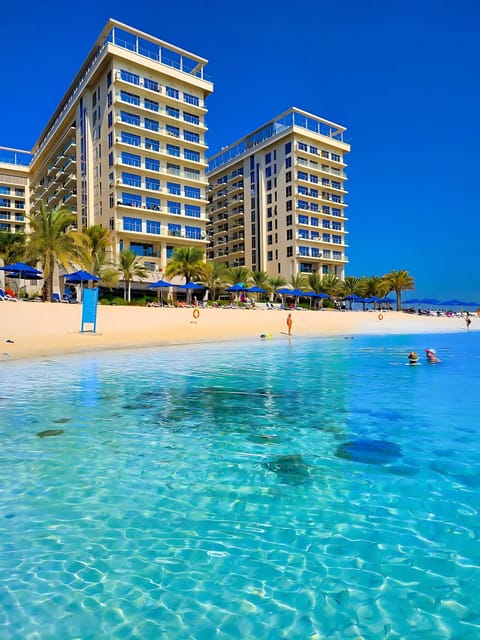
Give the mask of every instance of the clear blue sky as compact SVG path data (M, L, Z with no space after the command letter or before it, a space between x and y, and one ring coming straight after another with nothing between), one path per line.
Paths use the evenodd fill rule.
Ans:
M480 5L475 1L413 0L345 0L333 3L319 0L230 3L223 1L144 2L92 0L80 2L10 2L3 8L0 24L2 95L0 103L0 145L30 149L110 16L209 59L207 70L216 87L208 102L209 154L243 136L293 105L345 125L352 150L348 157L349 275L381 275L394 269L406 269L415 277L417 288L409 297L457 298L480 301L480 165L478 158L480 143Z

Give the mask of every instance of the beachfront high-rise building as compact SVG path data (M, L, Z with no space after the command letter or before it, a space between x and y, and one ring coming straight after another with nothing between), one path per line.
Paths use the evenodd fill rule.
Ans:
M27 221L25 214L29 209L29 166L32 157L29 152L0 146L0 231L15 233L21 232L25 233L27 229Z
M36 211L41 200L50 208L63 204L77 215L77 228L82 229L97 223L114 232L113 260L123 248L143 257L145 266L152 271L163 270L173 250L180 245L206 247L206 111L205 100L214 87L205 77L205 59L113 20L109 20L34 147L30 168L31 210Z
M282 276L288 280L295 275L317 272L321 276L332 273L343 280L347 261L345 182L345 154L349 152L351 146L343 140L344 127L296 108L292 108L255 131L210 158L208 171L209 183L208 227L209 243L207 258L230 267L243 266L256 271L265 271L270 276Z

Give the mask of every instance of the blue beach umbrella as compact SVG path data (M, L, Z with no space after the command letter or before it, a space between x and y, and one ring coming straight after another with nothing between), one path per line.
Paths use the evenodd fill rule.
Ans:
M0 266L0 270L7 271L7 277L16 278L20 279L23 278L24 282L24 289L25 287L25 279L42 279L43 275L41 271L30 265L26 264L22 262L17 262L12 264L1 267Z
M81 298L83 301L83 287L84 283L90 281L97 282L101 279L99 277L84 270L79 270L70 274L66 274L64 277L66 283L71 284L81 284Z
M155 282L148 285L147 288L167 288L173 286L175 286L171 283L163 280L160 280Z
M247 289L248 292L251 293L266 293L266 290L262 288L255 285Z
M66 282L70 284L78 284L90 281L97 282L99 281L99 277L86 271L82 270L77 271L70 274L66 274L64 277Z
M182 285L177 285L179 289L183 289L187 291L187 299L189 303L191 300L191 292L194 290L202 289L207 288L203 285L199 284L191 281L187 283Z
M237 283L237 284L231 286L226 289L227 292L244 292L248 290L248 288L245 284L241 283Z
M17 262L10 265L6 265L0 268L0 270L7 271L13 273L17 275L17 277L22 277L28 279L31 274L41 275L42 272L36 268L22 262Z
M157 281L148 285L146 289L158 289L160 290L164 288L169 288L174 285L171 283L161 279ZM164 292L160 291L160 298L163 306L163 293Z

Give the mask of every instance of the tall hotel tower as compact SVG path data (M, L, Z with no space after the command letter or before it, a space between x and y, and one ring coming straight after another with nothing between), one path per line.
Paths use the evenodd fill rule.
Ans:
M344 127L296 108L292 108L229 147L224 148L210 159L208 173L209 181L208 230L210 242L206 258L230 267L243 266L256 271L265 271L270 276L282 276L287 279L294 275L317 272L322 276L331 273L343 280L346 262L346 218L344 156L351 148L343 139Z
M206 147L205 100L214 87L204 76L206 60L111 19L107 24L34 147L31 168L31 209L35 212L41 199L50 209L62 203L76 214L79 230L97 223L115 232L112 260L123 248L143 257L145 266L152 271L163 270L173 250L181 244L206 248Z

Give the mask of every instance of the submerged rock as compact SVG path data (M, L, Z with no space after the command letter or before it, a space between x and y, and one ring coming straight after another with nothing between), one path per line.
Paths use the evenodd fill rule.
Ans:
M265 467L270 471L275 472L284 483L291 484L302 484L308 482L310 479L310 473L311 465L305 462L302 456L298 454L290 455L279 456L270 461L265 463Z
M370 464L385 464L389 463L403 455L399 446L392 442L381 440L357 440L340 444L337 449L336 456L343 459Z
M64 429L52 429L48 430L45 430L37 433L36 435L41 438L47 437L56 436L60 435L64 433Z

